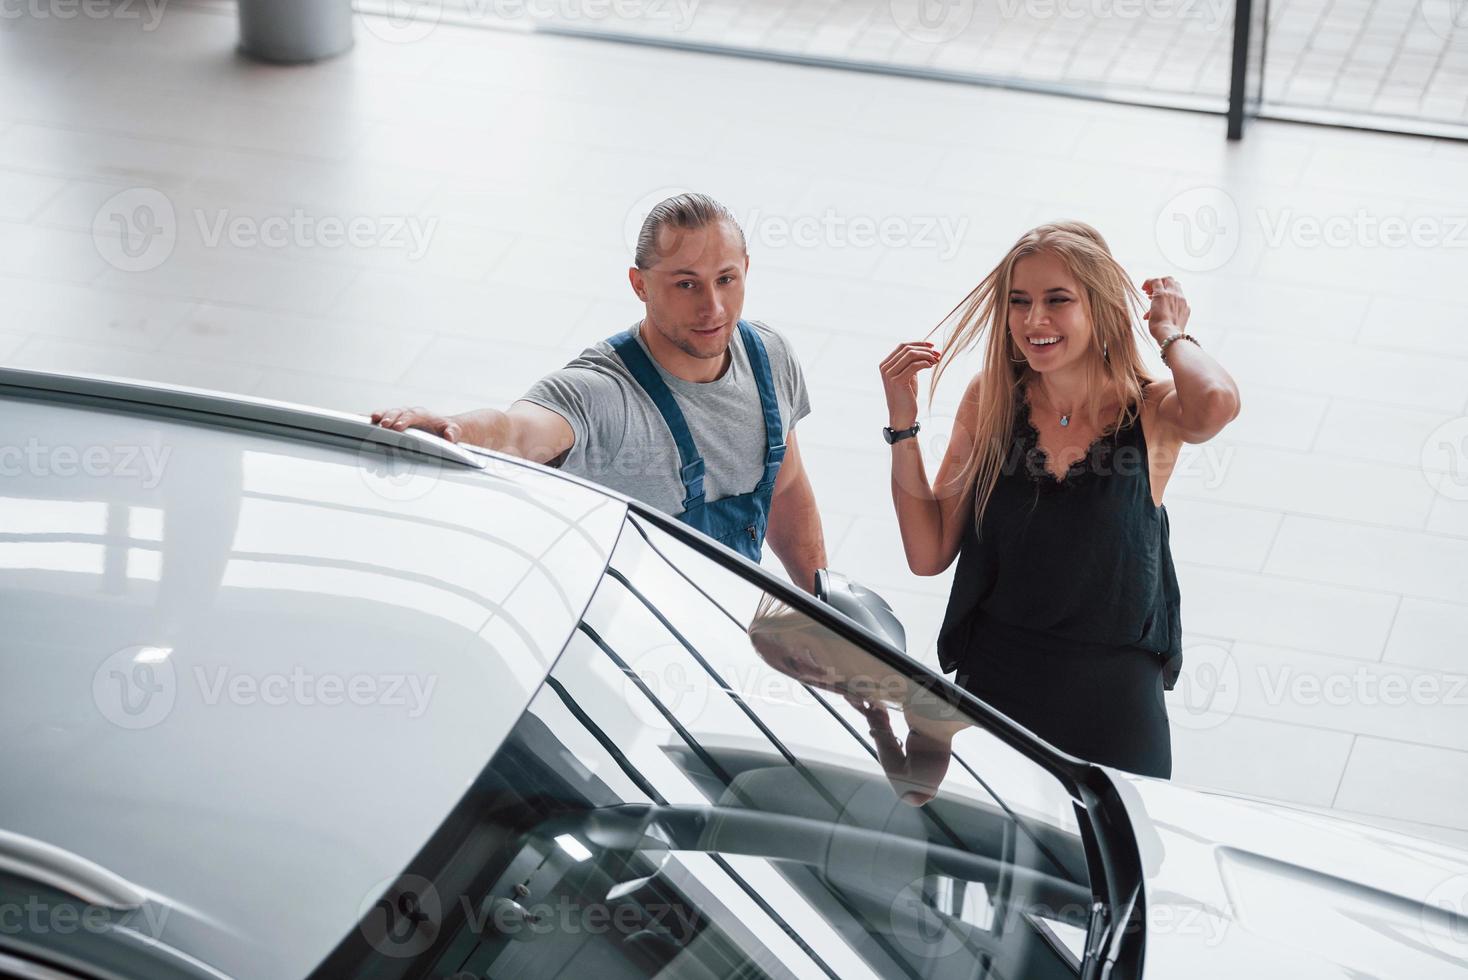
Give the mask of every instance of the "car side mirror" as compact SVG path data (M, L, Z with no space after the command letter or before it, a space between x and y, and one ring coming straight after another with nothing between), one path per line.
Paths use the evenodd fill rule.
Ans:
M817 570L815 595L869 632L886 641L901 651L906 652L905 630L888 603L879 594L839 573L826 569Z

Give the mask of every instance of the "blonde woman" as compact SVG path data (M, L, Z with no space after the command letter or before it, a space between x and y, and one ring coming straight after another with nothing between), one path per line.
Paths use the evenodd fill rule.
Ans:
M890 417L893 498L908 564L917 575L938 575L959 559L938 644L940 663L962 686L1063 751L1120 769L1165 778L1171 776L1171 746L1162 691L1171 688L1181 662L1180 596L1171 555L1163 492L1182 444L1209 441L1239 414L1240 394L1231 376L1185 331L1190 311L1176 281L1167 276L1142 283L1151 307L1142 317L1171 377L1149 378L1144 370L1134 315L1144 302L1096 229L1079 221L1041 225L1024 235L944 322L952 329L943 351L925 340L899 345L880 365ZM937 478L929 483L916 434L918 373L935 366L934 386L956 355L982 349L983 365L967 386Z

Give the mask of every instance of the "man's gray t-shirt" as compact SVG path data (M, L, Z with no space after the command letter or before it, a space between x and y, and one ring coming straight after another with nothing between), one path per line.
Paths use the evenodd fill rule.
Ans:
M554 411L566 419L574 433L574 444L559 464L563 470L599 483L674 516L682 511L685 494L679 474L681 462L672 434L655 405L605 339L586 350L564 367L535 383L521 399ZM742 337L736 329L730 343L731 363L720 378L703 384L674 377L649 356L682 411L705 466L704 490L706 502L752 492L763 476L766 441L762 405ZM766 347L785 436L811 411L803 373L786 338L762 322L749 321ZM648 350L636 325L631 331L644 350Z

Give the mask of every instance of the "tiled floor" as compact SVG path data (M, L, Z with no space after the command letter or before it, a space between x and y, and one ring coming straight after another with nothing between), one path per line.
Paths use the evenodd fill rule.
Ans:
M1234 0L675 0L624 0L616 6L557 0L359 0L418 18L417 25L402 24L404 37L442 19L487 26L556 29L762 53L783 57L851 62L1025 84L1044 84L1106 92L1117 99L1212 108L1227 104ZM1468 135L1468 17L1460 0L1276 0L1270 3L1264 76L1266 104L1281 110L1324 110L1357 122L1397 129L1416 119L1457 125Z
M1177 274L1193 305L1192 329L1241 383L1244 413L1220 439L1192 450L1166 493L1183 590L1188 670L1170 699L1179 781L1323 806L1468 842L1468 691L1464 685L1468 606L1468 310L1457 293L1468 261L1467 146L1266 122L1230 146L1217 118L973 87L444 25L409 44L385 22L362 20L353 55L310 68L273 69L237 60L228 7L173 5L155 27L123 19L0 18L0 344L8 364L142 376L364 412L410 401L450 411L511 400L537 376L637 315L623 276L638 210L675 187L700 187L726 200L746 222L754 260L747 311L786 330L805 364L816 410L800 431L827 525L834 567L881 589L901 611L917 654L929 659L948 583L907 573L890 507L876 363L897 341L924 335L1030 225L1075 216L1101 227L1133 277ZM924 436L941 434L958 380L941 392ZM330 222L365 230L356 246L332 244ZM162 232L127 250L118 223ZM884 245L857 235L860 222L898 230ZM791 227L818 229L815 245L792 245ZM270 217L294 230L269 240Z

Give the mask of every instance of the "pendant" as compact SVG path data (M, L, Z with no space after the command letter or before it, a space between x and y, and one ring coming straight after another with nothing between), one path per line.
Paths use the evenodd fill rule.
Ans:
M1070 415L1067 414L1062 416L1060 424L1064 427L1068 427L1069 423Z

